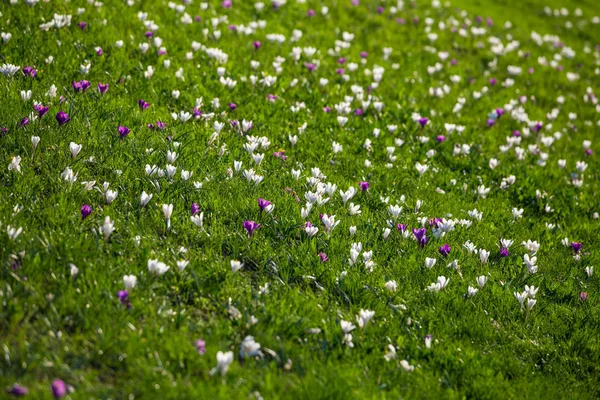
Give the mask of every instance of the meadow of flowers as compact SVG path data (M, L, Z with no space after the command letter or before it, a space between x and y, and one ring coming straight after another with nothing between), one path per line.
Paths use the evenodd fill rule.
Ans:
M313 0L211 0L3 0L0 4L0 252L1 260L0 371L1 397L134 399L215 398L599 398L600 392L600 261L600 162L600 6L592 2L540 0L526 2Z

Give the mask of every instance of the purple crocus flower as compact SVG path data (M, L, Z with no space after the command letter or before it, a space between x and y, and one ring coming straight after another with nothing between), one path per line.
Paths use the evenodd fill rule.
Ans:
M26 396L29 392L28 388L22 386L15 383L11 388L7 390L7 393L12 395L16 397Z
M346 57L342 57L338 58L337 62L340 64L344 64L346 61L347 60Z
M109 88L109 84L106 84L98 83L97 87L101 95L103 95L107 92Z
M429 121L429 119L425 117L420 117L417 122L420 124L421 128L425 128L424 127Z
M257 50L261 47L261 42L259 41L255 41L254 40L253 45L256 51Z
M8 128L4 127L3 127L1 128L0 129L0 137L4 137L8 132Z
M444 244L443 246L439 247L439 251L442 256L447 256L450 254L451 248L449 245L450 244Z
M518 137L522 136L521 135L520 131L516 130L514 131L513 132L513 136Z
M156 127L159 129L164 130L166 127L166 123L159 121L156 122Z
M496 108L495 111L498 117L498 118L502 116L505 112L503 108Z
M41 119L49 110L49 106L44 106L41 104L36 104L34 105L34 109L38 114L38 118Z
M202 111L200 109L196 108L194 108L193 111L193 115L194 119L197 119L201 117L202 115Z
M103 54L103 49L99 47L98 48L96 51L97 56L102 56Z
M282 161L286 161L288 157L288 156L285 155L285 151L278 151L273 153L273 156L282 160Z
M397 226L398 231L402 232L406 231L407 227L407 225L402 223L399 223Z
M56 379L52 381L51 387L53 395L56 399L62 398L63 397L67 395L68 391L67 384L66 386L65 382L59 379Z
M139 108L143 111L149 108L150 104L148 103L142 99L140 99L139 101L138 99L138 104Z
M233 111L237 108L237 105L235 103L231 102L230 101L229 106L230 110Z
M495 119L490 119L492 118L486 120L488 121L486 122L488 127L490 127L494 126L494 125L496 121Z
M258 198L258 205L260 209L261 214L265 209L271 205L271 202L262 198Z
M316 67L316 65L312 63L305 63L305 67L310 71L308 72L313 72Z
M359 182L359 186L362 192L363 190L363 192L369 189L369 183L367 182Z
M321 262L324 263L329 260L329 259L326 253L322 252L319 252L318 255L320 259Z
M344 75L345 71L343 68L338 68L337 70L336 68L336 73L339 75Z
M432 226L436 228L440 227L437 225L442 222L443 222L441 218L433 218L429 220L429 224L430 228Z
M415 237L420 247L424 247L428 242L429 239L427 238L426 233L426 228L423 227L418 229L414 228L412 230L413 234Z
M495 86L497 84L497 80L494 78L490 78L489 82L491 86Z
M81 91L81 83L79 82L73 81L72 84L72 86L75 92L77 93Z
M504 247L502 247L499 252L500 257L504 258L509 256L510 254L508 249Z
M436 137L436 141L437 139L438 143L440 143L444 142L446 139L447 138L443 135L439 135Z
M593 153L592 149L586 149L585 152L586 156L591 156Z
M539 132L543 126L544 125L540 122L537 122L533 127L532 129L536 132Z
M80 211L81 212L82 220L85 220L92 212L92 208L90 205L86 204L83 204Z
M324 108L323 106L323 110L325 113L329 113L331 112L331 108L326 106Z
M385 10L384 7L380 6L378 7L377 8L377 12L378 14L382 14L384 11Z
M250 238L252 238L255 230L258 230L256 229L260 228L261 224L257 223L254 221L250 220L246 220L243 224L244 229L248 232Z
M91 83L90 82L86 80L83 80L79 82L81 87L81 89L84 93L91 85Z
M71 120L69 117L69 116L70 115L63 111L59 111L57 115L56 113L56 120L58 123L58 127L62 126Z
M268 94L267 97L268 101L273 102L277 99L277 96L273 94Z
M78 25L83 31L87 25L87 23L83 21L82 21L78 23Z
M355 115L358 116L362 116L364 112L363 111L363 110L359 108L355 110Z
M195 215L200 212L200 206L197 204L192 202L191 211L192 216Z
M228 9L231 8L232 5L232 1L230 0L224 0L221 4L221 6Z
M124 290L119 290L117 293L117 297L118 297L122 305L124 305L128 308L130 308L130 304L128 295L128 291Z
M206 344L204 340L203 339L199 339L194 342L194 345L198 353L201 355L205 354L206 350Z
M581 301L586 301L588 297L588 292L585 292L581 291L580 293L580 297Z
M22 119L19 125L21 126L19 127L23 127L29 124L30 121L28 117L26 117Z
M315 11L313 9L309 9L307 12L307 16L309 17L313 17L315 15Z
M571 246L575 253L576 254L580 252L582 248L582 243L578 242L573 242L572 241Z
M156 128L154 124L153 123L149 123L146 125L148 129L153 130Z
M360 57L362 58L366 58L368 57L368 53L366 51L362 51L361 53L360 51Z
M125 138L131 131L130 129L124 126L120 126L119 124L118 128L118 132L121 139Z
M35 78L37 74L37 70L36 70L32 67L26 66L23 68L23 72L25 76L29 76L30 77Z

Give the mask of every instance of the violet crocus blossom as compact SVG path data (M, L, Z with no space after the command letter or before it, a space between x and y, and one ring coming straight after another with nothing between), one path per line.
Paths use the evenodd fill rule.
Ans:
M142 99L140 99L139 101L138 99L138 104L139 108L143 111L149 108L150 104Z
M572 241L571 246L575 253L576 254L580 252L582 248L582 243L577 242L573 242Z
M237 108L237 105L235 103L231 102L230 101L229 106L230 110L233 111Z
M122 305L126 306L129 309L131 306L129 299L129 296L128 291L124 290L119 290L117 293L117 297L118 297Z
M397 226L398 231L402 232L406 231L407 227L407 225L402 223L399 223Z
M35 78L37 75L37 70L32 67L26 66L23 68L23 72L25 76L30 76L28 77Z
M444 142L446 139L447 138L443 135L438 135L436 138L437 142L440 143Z
M312 63L305 63L305 67L307 68L309 72L313 72L316 67L316 65Z
M16 397L21 397L27 395L29 392L28 388L17 384L16 383L9 389L7 389L7 393L12 395Z
M204 355L206 351L206 344L204 340L203 339L199 339L194 342L194 345L197 351L200 355Z
M221 5L223 8L227 8L227 9L231 8L232 4L232 1L230 0L224 0L221 4Z
M124 126L120 126L119 124L118 128L118 132L121 139L123 139L130 133L130 129Z
M439 247L439 251L442 256L447 256L450 254L451 248L449 245L450 244L444 244L443 246Z
M369 183L367 182L359 182L359 187L363 192L368 190L369 188Z
M424 247L428 242L429 238L426 235L426 228L418 228L420 229L413 228L412 231L420 247Z
M321 262L324 263L329 260L329 259L326 253L322 252L319 252L318 255L320 259Z
M63 111L61 111L57 113L56 118L59 127L69 122L70 120L69 115Z
M200 212L200 206L198 204L194 203L192 203L191 208L191 215L193 216Z
M588 296L588 292L585 292L581 291L580 294L580 300L585 302L587 300Z
M80 211L81 212L82 220L85 220L92 212L92 208L90 205L86 204L83 204Z
M307 12L307 16L309 17L313 17L315 15L315 11L313 9L309 9Z
M422 117L420 118L416 121L420 124L421 128L424 128L426 126L429 121L429 119L425 117Z
M98 83L97 88L101 95L103 95L107 92L109 88L109 84L106 84Z
M252 238L255 230L256 231L259 227L260 229L261 224L257 223L254 221L250 220L246 220L243 224L244 229L248 232L250 238Z
M255 41L254 40L253 45L256 51L257 50L262 46L260 45L262 45L260 41Z
M262 198L258 198L258 205L260 209L261 214L266 209L271 205L271 202Z
M83 31L87 25L88 24L84 21L82 21L78 23L78 25Z
M23 127L29 124L30 121L28 117L26 117L22 119L19 125L21 127Z
M502 247L499 252L500 257L504 258L509 256L510 254L508 249L504 247Z
M34 105L34 109L38 114L38 118L41 119L49 110L49 106L44 106L41 104L36 104Z
M56 379L52 381L51 387L53 395L56 399L59 399L67 395L68 391L67 384L66 386L65 382L59 379Z

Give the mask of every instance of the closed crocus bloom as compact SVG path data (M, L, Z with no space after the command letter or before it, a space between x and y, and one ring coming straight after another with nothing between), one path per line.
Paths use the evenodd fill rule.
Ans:
M440 254L444 256L448 256L450 254L451 248L449 245L450 244L445 244L439 248L439 250Z
M258 205L262 214L263 211L266 211L268 214L272 209L273 207L271 202L261 198L258 198Z
M98 83L97 88L101 95L105 95L109 88L109 84L106 84Z
M134 275L124 275L123 278L124 285L127 290L131 290L131 289L135 288L137 281L137 277Z
M40 119L49 111L49 106L44 106L41 104L35 104L34 106L34 110L37 112L39 120Z
M59 399L67 395L68 391L67 384L66 386L65 382L59 379L56 379L52 381L51 388L53 395L56 399Z
M260 228L261 224L255 222L250 220L246 220L248 221L244 221L243 225L244 229L248 232L250 238L252 238L255 231L259 228Z
M56 115L56 119L58 123L59 127L65 124L70 121L69 115L63 111L61 111Z
M84 206L83 204L80 211L81 211L82 220L86 219L92 212L92 208L90 205L84 204Z
M369 189L369 183L367 182L359 182L359 186L361 190L361 191L365 191Z
M196 349L196 350L200 355L204 355L206 351L206 343L203 339L199 339L194 342L194 346Z
M124 126L120 126L119 124L118 128L118 132L121 139L125 138L131 131L130 129Z
M29 392L28 388L24 386L19 385L15 383L10 389L7 389L7 393L12 395L16 397L21 397L27 395Z

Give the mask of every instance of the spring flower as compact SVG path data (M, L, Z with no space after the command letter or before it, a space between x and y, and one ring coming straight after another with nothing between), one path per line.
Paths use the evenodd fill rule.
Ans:
M106 216L103 224L99 229L99 233L103 235L105 241L109 241L108 240L115 229L114 224L111 220L109 216Z
M372 319L375 314L375 311L361 309L356 317L358 324L358 326L362 329L364 329L369 321Z
M427 257L425 260L425 267L429 269L430 269L435 265L437 260L436 259Z
M59 127L69 122L70 120L69 115L64 112L65 111L61 111L57 113L56 118Z
M240 346L240 356L243 360L245 358L259 356L263 354L260 352L261 344L255 341L253 336L246 336L242 342Z
M190 217L191 221L198 227L202 230L203 230L203 212L198 213L200 214L195 214Z
M204 340L200 339L199 339L194 342L194 347L195 347L197 352L201 355L204 355L206 351L206 344Z
M149 259L147 263L148 268L149 272L158 276L160 276L166 273L170 268L169 266L168 266L164 263L157 260L151 259Z
M120 126L119 124L118 128L118 132L121 139L124 139L131 131L130 129L124 126Z
M428 242L429 240L426 235L426 228L418 228L420 229L413 228L412 231L415 238L420 247L424 247Z
M448 256L450 254L451 248L449 245L450 244L445 244L439 248L439 250L440 254L444 256Z
M359 187L363 192L368 190L369 188L369 183L367 182L359 182Z
M255 230L258 230L256 229L260 228L261 224L255 222L250 220L246 220L243 224L244 229L248 232L250 238L252 238Z
M41 119L49 110L49 106L44 106L41 104L34 104L34 109L38 114L38 118Z
M488 280L487 276L483 275L476 278L477 283L480 288L483 289Z
M171 217L173 210L173 204L162 204L162 211L166 220L167 226L167 230L169 230L171 225Z
M118 297L122 305L124 305L128 308L130 308L129 295L128 291L124 290L119 290L117 293L117 297Z
M182 259L178 261L177 262L176 264L180 272L183 272L188 265L189 265L189 261Z
M329 260L329 259L326 253L322 252L319 252L318 255L320 259L321 262L324 263Z
M191 214L192 216L195 215L200 212L200 206L198 204L194 203L192 203L191 208Z
M468 293L467 293L469 297L473 297L478 291L478 289L471 286L469 286L468 289Z
M388 291L392 292L396 292L397 288L397 284L396 281L392 280L387 282L386 282L384 286Z
M223 376L227 373L229 367L233 361L234 355L232 351L225 352L219 351L216 356L217 360L217 366L210 371L210 374L213 375L218 372Z
M7 232L9 239L13 240L17 239L20 234L22 233L23 229L22 227L16 228L13 227L9 225L7 227Z
M51 387L53 395L56 399L59 399L67 395L68 391L68 388L64 381L63 381L59 379L56 379L52 381Z
M84 204L84 206L83 204L80 211L81 211L82 220L86 219L92 212L92 208L90 205Z
M576 254L577 254L581 251L582 247L582 243L576 242L571 242L571 246L575 253Z
M124 275L123 278L124 285L127 290L131 290L131 289L135 288L137 281L137 277L134 275Z
M231 268L233 273L235 273L240 270L243 266L243 265L244 264L237 260L231 260L230 263Z
M587 277L592 277L593 275L594 268L593 266L589 266L585 268L586 274L589 276Z
M402 360L400 361L400 365L404 371L409 372L415 371L414 370L414 366L410 364L409 363L407 360Z
M479 253L480 260L482 264L483 265L487 264L489 258L490 252L480 248Z
M29 392L28 388L24 386L19 385L15 383L11 388L7 390L7 393L11 394L16 397L21 397L27 395Z
M145 207L152 198L153 196L153 194L147 194L144 190L141 195L140 200L141 207Z
M274 207L271 202L261 198L258 198L258 205L260 209L261 215L263 211L266 211L268 213L270 213L273 209Z
M74 158L78 155L82 148L82 146L81 144L77 144L73 142L70 142L69 148L72 156L72 158Z
M588 296L588 292L585 292L581 291L580 294L580 300L585 302L587 300Z
M8 169L9 171L13 170L19 172L21 172L21 167L20 165L21 161L21 157L19 156L13 156L12 158L11 156L11 161L9 165L8 164Z
M331 216L327 215L321 215L321 220L324 226L324 231L329 235L330 235L332 231L340 222L335 220L335 215Z
M429 349L431 348L432 340L433 336L429 334L424 337L425 348Z

